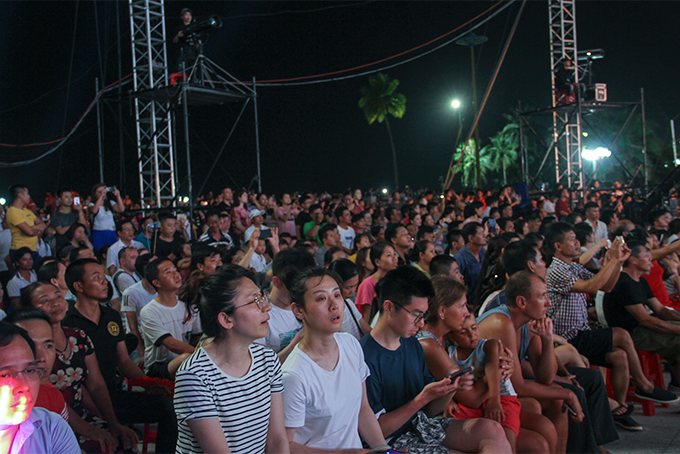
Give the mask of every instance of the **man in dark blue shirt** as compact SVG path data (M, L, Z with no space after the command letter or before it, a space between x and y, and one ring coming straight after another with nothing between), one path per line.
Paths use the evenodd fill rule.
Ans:
M465 242L465 246L455 254L455 258L464 277L465 283L468 287L467 299L469 304L475 305L481 302L475 302L475 293L485 255L485 250L488 240L488 233L484 227L479 223L475 222L469 222L462 228L462 235Z

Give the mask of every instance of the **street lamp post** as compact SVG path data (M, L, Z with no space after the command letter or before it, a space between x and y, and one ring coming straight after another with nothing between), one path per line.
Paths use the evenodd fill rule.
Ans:
M472 87L472 102L474 119L476 119L478 111L476 92L476 76L474 50L474 46L479 45L487 41L488 37L476 35L471 33L458 40L457 39L456 44L469 47L471 54L471 65ZM475 149L476 171L476 177L477 187L481 189L481 167L479 149L479 136L478 127L474 130L475 138Z
M451 103L451 105L457 113L459 122L459 127L455 144L454 148L454 152L456 151L458 146L462 131L462 123L461 108L460 110L461 105L460 101L456 99L454 99Z

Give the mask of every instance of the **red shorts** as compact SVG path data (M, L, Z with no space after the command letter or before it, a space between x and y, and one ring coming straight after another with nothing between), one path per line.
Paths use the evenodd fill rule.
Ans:
M502 409L505 414L505 419L500 424L505 427L510 428L518 437L520 426L520 419L521 403L518 401L517 396L503 395L500 397ZM458 403L459 410L452 414L455 419L461 419L484 418L484 409L486 402L482 406L476 409L469 408L462 404Z

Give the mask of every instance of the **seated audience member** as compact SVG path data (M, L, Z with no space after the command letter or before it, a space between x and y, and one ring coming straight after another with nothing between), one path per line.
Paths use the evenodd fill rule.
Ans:
M22 328L0 320L0 390L7 401L3 403L6 407L0 416L0 448L3 452L16 453L77 454L81 452L73 432L59 415L34 405L39 396L40 378L44 372L36 366L35 346L28 334Z
M434 290L429 279L413 267L403 266L387 273L380 286L380 316L374 329L360 340L370 373L366 383L368 401L388 442L397 450L408 449L417 452L443 452L455 451L507 453L512 452L501 426L497 422L484 419L474 419L463 421L446 418L433 419L447 408L456 390L471 390L472 376L466 374L452 382L448 377L436 382L426 367L424 352L415 335L429 315L428 310L429 299L434 296ZM446 372L447 377L454 371L455 367Z
M435 247L433 243L429 241L418 241L411 252L409 259L413 266L421 271L428 277L430 277L430 264L432 260L436 255Z
M20 308L19 302L21 294L21 290L37 280L36 272L33 269L34 260L32 251L27 247L22 247L14 252L14 266L16 273L7 284L7 294L14 309Z
M75 432L80 435L79 441L87 451L102 449L102 453L116 447L118 437L122 437L125 446L135 446L138 438L131 430L121 425L117 420L107 388L102 378L96 356L90 338L80 330L61 325L68 307L57 287L47 283L37 282L28 286L22 297L22 306L36 308L47 314L51 328L55 349L58 354L52 367L48 372L49 381L60 390L69 408L69 423ZM93 401L90 406L86 405L83 387L87 389L87 393ZM103 422L97 414L103 417Z
M66 267L62 262L53 261L44 264L37 272L37 281L51 284L58 288L64 297L69 292L64 278Z
M482 266L477 286L475 299L476 303L475 308L479 306L489 295L503 287L506 279L502 261L503 252L510 241L505 235L514 235L514 232L507 232L502 235L496 236L490 239Z
M480 275L486 251L485 247L488 241L488 235L481 223L471 222L463 226L462 235L466 245L460 250L454 256L462 274L468 287L468 303L474 306L478 303L475 298L475 291Z
M206 216L206 223L208 226L208 230L199 237L198 242L207 244L207 245L215 247L223 244L230 248L234 247L234 243L233 240L227 231L222 231L220 225L220 217L218 212L209 212Z
M451 277L461 283L464 283L464 278L460 271L459 267L454 258L447 254L435 256L430 263L430 273L432 277L437 276L446 276Z
M649 399L660 401L675 401L678 397L656 386L642 377L641 370L636 370L639 366L639 360L629 333L620 327L591 329L588 321L586 293L594 294L598 291L611 292L619 278L621 265L629 256L630 250L620 239L616 239L607 253L602 268L595 276L581 265L572 261L580 257L581 251L572 226L564 222L559 222L551 226L545 242L554 254L553 260L547 272L548 295L553 307L547 311L555 323L555 332L567 340L594 365L612 368L614 399L624 408L628 386L628 377L632 373L642 379L638 383L641 395L647 395Z
M393 247L397 254L398 262L398 267L408 263L408 256L413 246L413 240L407 229L401 224L389 224L385 230L385 241L389 242Z
M266 244L264 239L257 239L257 245L253 251L249 263L248 268L255 273L260 273L264 270L268 263L265 255L266 251Z
M601 260L597 257L601 251L607 248L608 242L606 238L601 239L596 243L593 230L590 224L585 221L574 226L574 231L581 246L581 254L578 260L578 262L591 272L595 272L601 268Z
M252 342L267 334L268 312L271 306L267 298L255 284L249 271L233 265L226 265L213 274L202 288L200 319L208 339L183 363L177 373L174 399L179 427L179 436L176 453L224 452L260 454L266 452L289 453L285 428L281 395L283 391L280 361L271 350Z
M356 258L354 262L357 267L359 271L359 285L367 277L371 275L375 268L370 259L370 251L371 247L364 247L357 251Z
M640 242L632 241L627 244L631 250L631 255L624 264L623 270L615 287L610 293L605 295L603 306L607 323L611 326L623 328L629 332L637 350L646 350L655 351L668 360L671 364L675 363L675 375L679 376L680 364L677 360L680 356L680 317L677 313L662 305L652 291L648 282L641 277L650 273L652 266L652 255L648 247ZM649 394L638 387L636 394L643 398L648 398ZM648 312L651 308L652 314Z
M339 281L335 273L322 268L309 268L297 274L291 289L294 314L304 323L304 337L295 347L282 366L284 391L283 402L285 425L292 452L308 452L312 450L332 450L336 452L356 452L363 446L360 437L376 452L389 449L367 399L365 381L369 374L360 344L352 335L340 332L345 308ZM339 389L343 389L342 398L331 398Z
M132 352L139 367L143 367L144 363L145 346L143 338L140 332L139 323L141 310L147 303L158 296L156 289L142 276L142 280L134 284L124 291L121 300L121 314L125 319L124 321L127 325L128 332L134 335L138 339L137 348L137 353ZM152 253L147 253L139 256L135 262L135 269L137 274L143 276L147 264L156 258Z
M510 380L513 362L497 339L481 340L475 318L467 312L465 296L467 288L451 278L439 277L432 280L436 296L430 300L430 312L439 316L431 317L418 335L424 351L428 367L436 379L443 378L452 365L462 368L474 366L475 388L472 392L457 392L458 409L452 413L458 419L484 417L495 420L502 425L514 452L555 452L557 437L554 426L548 419L541 415L540 405L534 399L521 405Z
M314 204L309 207L309 215L311 219L304 224L302 228L303 239L304 238L317 242L318 246L321 246L321 241L319 237L319 230L324 227L326 223L324 221L325 217L322 206L319 204Z
M324 267L327 268L335 261L341 259L347 259L348 257L347 253L346 253L344 248L335 246L327 250L324 255Z
M282 233L286 233L292 236L296 236L296 225L295 220L299 211L292 202L290 194L284 193L281 199L281 206L275 208L274 215L278 229Z
M220 254L216 247L204 245L205 244L197 243L192 247L191 262L189 269L190 272L199 271L206 275L207 278L214 273L222 264L222 262Z
M353 299L355 297L359 281L359 276L357 266L347 259L339 259L330 264L329 269L337 274L341 280L341 290L345 304L345 313L342 324L341 331L351 334L358 339L372 330L368 324L354 304Z
M119 295L122 295L125 290L141 280L141 277L136 273L135 264L139 254L137 250L133 247L124 247L118 251L118 270L113 274L111 279Z
M370 324L373 318L378 311L378 307L376 301L376 286L381 279L390 271L396 269L398 265L398 256L392 244L385 241L376 243L371 247L370 254L370 259L375 268L375 272L370 276L364 279L358 287L357 296L355 302L356 307L361 311L365 321Z
M81 259L71 263L66 271L65 279L70 290L77 298L75 305L70 307L62 323L66 326L82 330L91 340L97 355L97 362L109 393L118 419L123 423L158 423L158 432L156 446L157 452L169 452L175 449L177 434L177 426L171 399L163 396L135 392L123 391L116 373L117 368L126 379L146 376L129 357L120 316L117 311L106 306L100 305L98 301L107 298L108 287L100 264L94 259Z
M133 224L129 221L119 223L116 227L116 232L118 236L118 240L110 246L107 252L107 258L106 269L112 277L120 266L118 252L124 248L132 248L137 249L144 248L143 244L134 240L135 232Z
M117 188L113 192L109 192L107 187L102 183L98 183L93 187L92 194L92 201L88 206L92 222L92 249L98 250L105 246L109 246L117 241L114 215L114 211L119 213L124 211L125 207ZM108 197L111 193L111 198Z
M292 302L290 291L294 277L304 269L315 265L313 256L304 249L294 248L278 252L274 258L272 268L273 275L272 280L272 285L269 296L272 306L269 316L269 329L266 336L257 340L255 342L270 348L277 353L281 360L285 361L292 350L302 338L302 323L296 318L291 306Z
M50 374L55 363L56 355L54 337L49 316L41 310L31 307L23 307L14 311L4 320L26 330L35 345L35 352L36 366L43 371L40 381L40 392L34 406L43 408L61 415L65 422L69 422L69 410L62 394L55 386L50 383Z
M66 238L66 234L70 227L77 222L83 225L88 223L85 217L82 203L74 204L73 193L70 189L59 189L57 194L60 204L58 209L50 216L50 224L55 230L55 250L58 250L70 241Z
M194 351L191 338L199 335L202 331L197 311L188 312L186 304L178 300L177 293L182 284L181 277L174 264L168 258L160 257L148 263L145 269L145 278L157 291L157 296L146 304L140 311L140 326L145 346L144 364L147 375L153 377L171 380L182 362Z
M140 232L134 239L139 242L143 244L145 249L152 249L150 244L153 234L153 218L150 216L142 218L139 222L139 228Z
M158 257L162 256L167 257L171 260L175 260L184 242L182 235L177 233L177 218L172 212L161 212L158 216L158 221L160 224L160 231L156 232L151 242L152 252Z
M458 251L462 249L465 245L465 241L462 235L462 230L454 229L448 231L446 235L446 240L447 246L444 253L454 257Z
M316 251L315 256L317 266L323 267L326 252L334 247L342 247L340 235L336 224L328 223L319 229L318 234L318 238L320 239L321 245Z

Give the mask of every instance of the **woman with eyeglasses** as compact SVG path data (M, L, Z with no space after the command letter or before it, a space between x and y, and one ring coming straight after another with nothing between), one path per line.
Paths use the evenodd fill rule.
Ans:
M283 401L286 429L292 453L342 452L361 453L381 452L389 449L376 418L368 402L365 381L369 373L360 344L351 334L340 332L345 311L340 278L335 272L316 267L305 269L297 275L290 290L293 312L304 324L304 335L283 364L283 378L284 388ZM362 438L374 451L362 449Z
M200 316L204 334L209 337L195 352L184 361L176 373L174 401L179 431L176 453L235 453L253 454L271 452L287 454L289 450L284 425L281 394L283 390L280 361L273 351L252 341L267 336L270 302L253 281L253 274L245 268L227 264L214 273L201 288Z

